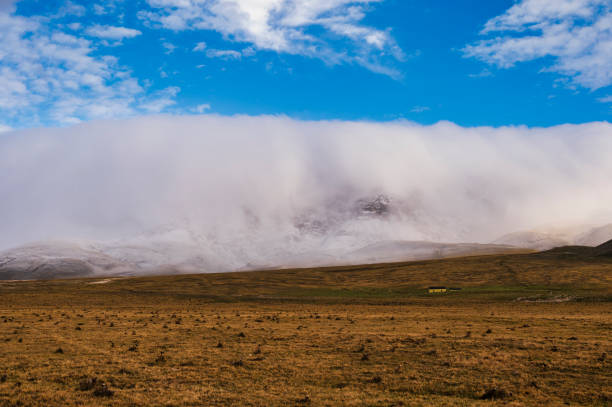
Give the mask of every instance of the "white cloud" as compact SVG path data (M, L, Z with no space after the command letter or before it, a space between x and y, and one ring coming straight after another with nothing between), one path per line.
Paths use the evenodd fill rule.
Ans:
M108 55L94 55L95 45L92 41L59 31L61 27L53 24L52 20L34 17L28 18L10 14L14 9L0 13L0 115L5 123L14 127L54 124L69 124L96 118L131 116L140 110L139 105L152 101L129 71L120 66L116 58Z
M529 129L525 127L465 128L446 122L426 127L408 122L377 123L331 121L305 122L279 117L222 117L214 115L135 118L130 120L96 121L64 129L33 129L3 134L0 138L0 174L11 174L0 178L0 250L27 242L51 239L134 242L129 251L164 236L174 251L154 246L146 254L172 262L172 255L187 247L200 268L208 261L225 270L256 265L284 264L285 255L301 256L304 261L327 260L373 243L407 240L466 242L488 242L508 232L551 225L561 228L588 223L600 225L612 222L610 175L612 171L612 124L596 123ZM373 216L360 210L381 193L391 199L386 216Z
M67 0L59 9L56 13L50 17L56 18L60 18L68 16L75 16L80 17L86 14L86 9L84 6L75 3L69 0Z
M173 53L177 47L173 44L167 41L166 41L162 43L162 47L163 46L165 50L165 54L169 54L168 55Z
M242 48L241 54L245 57L250 57L255 55L256 54L256 50L251 46L250 46L243 49Z
M193 51L201 51L205 50L207 46L206 42L198 42L194 48L193 47Z
M92 4L92 10L94 14L99 15L106 15L113 14L117 12L119 7L123 4L125 0L105 0L102 2ZM120 22L123 18L123 14L119 14L121 15L116 16ZM92 2L87 2L90 4Z
M242 55L239 51L232 50L209 49L206 52L206 56L210 58L217 58L229 60L230 59L241 59Z
M410 112L415 113L420 113L431 110L430 109L430 108L426 106L414 106L410 111Z
M180 91L180 87L169 87L157 92L152 95L152 99L148 103L143 103L140 107L146 111L150 113L157 113L161 112L170 106L176 104L175 97Z
M197 106L192 110L197 113L202 114L207 111L211 109L211 105L207 103L205 104L201 104Z
M554 72L570 77L575 84L592 89L598 89L612 84L612 0L521 0L510 8L505 13L490 20L485 25L482 34L495 36L467 46L463 50L466 56L474 57L503 68L510 68L517 63L551 56L553 62L542 71Z
M138 15L145 20L158 23L165 28L178 31L185 30L216 30L229 40L251 43L255 49L303 55L322 59L328 64L351 63L359 64L373 71L397 77L399 73L389 65L390 61L402 60L404 55L391 36L388 30L381 30L361 24L370 5L382 0L177 0L146 0L154 11L143 11ZM324 30L321 34L313 35L313 28ZM341 41L341 45L337 46L336 41Z
M486 69L484 69L478 73L474 74L469 74L468 76L471 78L480 78L489 77L493 76L493 73L489 70L485 68Z
M612 103L612 95L608 95L597 99L599 102L604 103Z
M0 12L11 12L14 10L15 0L0 0Z
M13 129L9 126L8 126L0 124L0 133L5 132L11 131Z
M95 4L93 5L94 13L98 15L103 15L107 13L107 11L104 6L103 6L99 4Z
M86 33L91 36L99 38L117 40L121 40L125 38L132 38L141 35L141 31L124 27L110 26L94 25L86 30Z

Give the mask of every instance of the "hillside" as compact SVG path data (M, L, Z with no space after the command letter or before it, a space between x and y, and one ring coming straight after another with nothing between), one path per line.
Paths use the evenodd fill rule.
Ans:
M611 240L595 247L585 246L565 246L559 247L539 253L540 256L545 256L560 257L558 256L579 258L588 261L597 261L597 259L604 257L612 257L612 240Z
M472 256L433 260L336 267L303 268L225 273L155 276L143 277L124 277L101 280L84 279L13 283L9 282L0 283L0 293L37 290L43 287L51 292L56 291L72 295L76 289L79 294L118 293L146 295L153 294L191 296L225 301L266 299L297 300L314 297L322 297L332 299L360 298L377 299L404 299L422 295L425 288L431 285L439 285L462 288L461 296L489 292L503 296L515 297L530 293L549 293L552 289L562 293L573 293L580 292L608 296L612 291L612 240L595 248L572 246L536 253Z
M276 268L313 267L363 264L445 258L449 257L523 252L526 250L506 245L466 243L440 243L420 241L381 241L345 253L332 251L311 250L303 252L285 252L282 248L272 255L256 256L249 261L239 256L228 262L222 259L227 252L226 248L206 249L182 242L104 245L51 242L30 244L0 252L0 280L26 280L99 277L222 272Z

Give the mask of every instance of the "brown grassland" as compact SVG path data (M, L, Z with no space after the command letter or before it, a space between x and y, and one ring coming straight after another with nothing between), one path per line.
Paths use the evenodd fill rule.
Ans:
M587 258L562 252L543 254L516 254L349 267L133 278L0 282L0 407L12 406L367 406L612 406L612 306L612 258ZM463 288L446 294L427 294L426 286L439 285Z

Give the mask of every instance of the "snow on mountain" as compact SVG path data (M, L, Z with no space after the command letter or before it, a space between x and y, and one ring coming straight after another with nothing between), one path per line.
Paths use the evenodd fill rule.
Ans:
M323 266L431 259L465 255L478 255L511 252L519 248L542 250L575 243L596 245L612 238L612 225L595 228L578 228L553 231L530 231L507 234L491 243L437 242L434 224L441 223L421 214L418 205L413 205L383 194L376 194L352 200L346 199L331 200L320 207L306 209L293 217L288 223L266 224L254 214L244 211L247 227L223 233L215 230L202 231L183 223L158 228L112 240L72 242L47 242L31 244L0 252L0 279L37 279L94 276L135 275L165 273L223 272L266 268Z
M505 235L493 241L494 244L503 244L539 250L547 250L556 247L571 245L591 246L592 247L598 246L612 239L612 223L607 225L595 227L589 226L585 226L561 229L548 229L516 232Z
M612 224L608 224L600 227L593 228L579 235L574 239L574 243L578 245L591 246L598 246L612 239Z

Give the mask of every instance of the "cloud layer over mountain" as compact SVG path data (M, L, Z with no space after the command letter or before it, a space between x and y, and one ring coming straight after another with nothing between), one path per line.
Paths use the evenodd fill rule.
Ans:
M612 172L612 125L606 122L535 129L520 127L492 128L463 128L445 121L429 127L406 122L377 123L359 122L304 122L281 117L225 117L209 115L176 117L164 116L117 121L98 121L67 128L11 131L0 134L0 225L0 250L35 241L61 240L75 242L91 242L116 248L117 257L130 257L129 247L147 248L152 258L160 255L159 265L195 256L219 269L236 269L255 264L281 265L288 254L306 259L344 254L376 243L390 241L489 242L508 232L541 227L572 228L588 224L597 226L612 222L612 190L609 176Z

